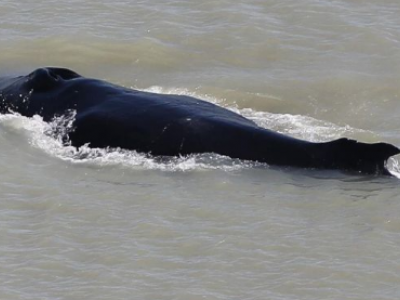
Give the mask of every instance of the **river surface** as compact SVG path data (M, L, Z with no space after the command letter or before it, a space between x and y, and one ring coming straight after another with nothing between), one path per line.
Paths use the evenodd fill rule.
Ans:
M170 159L152 158L130 151L64 147L58 140L45 135L51 125L36 117L30 119L14 115L2 115L0 119L0 299L5 300L23 299L114 300L120 299L157 300L246 300L302 300L341 299L370 300L400 300L400 182L397 178L369 176L339 172L281 168L235 160L210 154ZM80 1L0 0L0 76L25 74L40 66L65 66L85 76L104 79L127 87L164 93L175 93L195 96L239 112L262 126L311 141L325 141L344 136L367 142L386 141L400 146L400 2L396 0L246 0L129 1L93 0ZM398 159L390 161L392 172L399 172Z

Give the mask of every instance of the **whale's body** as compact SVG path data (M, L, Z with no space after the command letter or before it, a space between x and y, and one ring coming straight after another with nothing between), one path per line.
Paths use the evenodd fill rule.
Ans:
M69 134L70 143L77 147L87 144L91 147L118 147L161 156L175 156L210 152L241 159L263 162L274 165L309 168L353 170L366 173L387 174L385 163L389 157L400 153L399 148L386 143L367 144L344 138L324 143L315 143L297 139L260 127L252 121L231 111L211 103L187 96L158 94L129 89L100 80L83 77L70 70L62 68L41 68L25 76L0 79L0 113L7 113L12 111L28 117L39 115L46 121L51 121L54 117L63 115L71 111L76 111L73 129Z

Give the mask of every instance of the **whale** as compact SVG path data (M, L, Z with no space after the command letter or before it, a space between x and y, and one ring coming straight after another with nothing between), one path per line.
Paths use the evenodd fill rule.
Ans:
M212 153L237 159L260 162L268 165L301 168L342 170L368 174L389 175L386 162L390 157L400 153L399 147L383 142L365 143L350 139L345 137L327 142L312 142L296 138L258 126L255 122L239 114L218 105L197 98L184 95L163 94L141 91L121 86L99 79L84 77L69 69L60 67L42 67L22 76L9 76L0 78L0 114L16 113L26 117L41 116L44 121L50 122L56 118L74 112L72 127L66 134L65 142L78 148L84 145L95 148L120 148L132 150L152 156L185 156L193 154Z

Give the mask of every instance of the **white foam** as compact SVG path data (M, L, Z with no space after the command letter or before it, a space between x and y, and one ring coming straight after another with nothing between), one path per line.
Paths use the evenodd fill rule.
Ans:
M389 172L395 177L400 179L400 164L398 160L396 158L392 157L388 159L387 166L386 166Z

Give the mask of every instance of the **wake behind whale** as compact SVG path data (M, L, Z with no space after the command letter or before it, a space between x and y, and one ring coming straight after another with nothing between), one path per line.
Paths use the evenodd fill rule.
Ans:
M237 159L265 163L273 165L323 169L336 169L378 174L388 174L385 164L388 158L399 153L399 149L392 145L384 143L366 144L344 138L323 143L309 142L284 135L261 127L252 121L236 113L211 103L189 96L159 94L129 89L96 79L85 78L70 70L61 68L41 68L25 76L2 79L0 83L0 112L5 113L13 111L27 117L38 115L48 122L74 111L75 115L68 131L64 132L64 143L68 142L74 147L81 148L87 145L93 148L121 148L157 156L185 156L206 153L213 153Z

